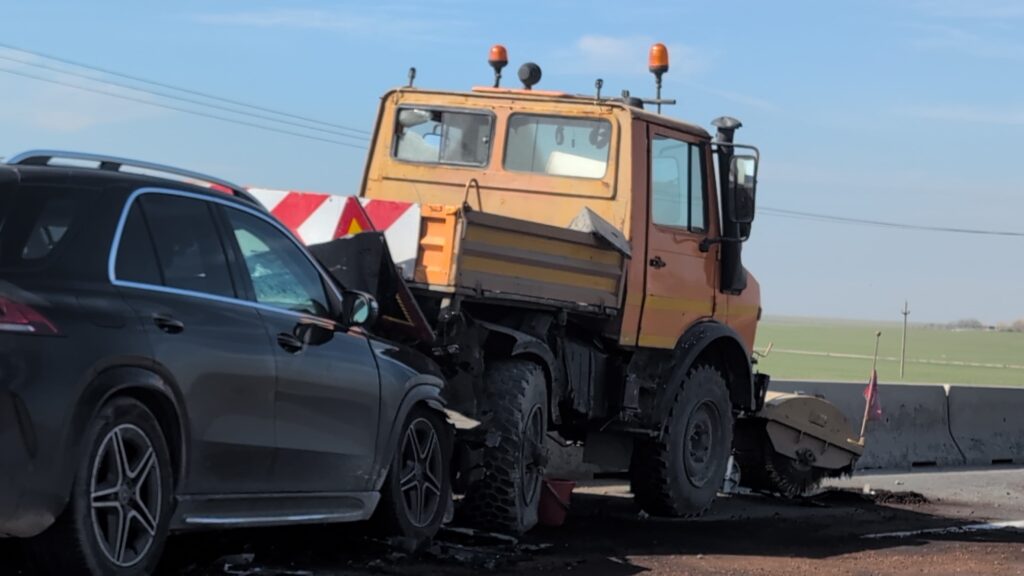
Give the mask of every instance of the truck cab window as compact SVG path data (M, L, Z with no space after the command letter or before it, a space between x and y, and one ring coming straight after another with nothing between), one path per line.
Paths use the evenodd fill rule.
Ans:
M650 181L652 204L652 217L655 224L681 228L698 232L706 230L705 219L704 184L705 180L701 149L697 146L686 142L655 134L651 143Z
M604 177L608 164L611 127L609 121L579 118L553 117L521 114L510 116L504 164L506 170L564 176L600 179Z
M486 164L490 153L492 118L489 114L459 112L413 108L403 108L398 111L394 139L394 156L400 160L429 163L481 166Z

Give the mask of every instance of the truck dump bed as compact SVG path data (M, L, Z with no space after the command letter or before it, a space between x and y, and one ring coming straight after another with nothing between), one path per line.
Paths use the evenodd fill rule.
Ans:
M449 205L415 203L264 189L249 190L308 245L318 245L373 229L385 235L390 255L405 281L415 287L432 291L465 293L477 296L541 302L560 307L581 308L612 315L621 307L624 288L625 264L630 247L619 230L587 209L565 228Z
M449 206L423 205L422 210L420 244L415 271L415 282L431 289L443 287L460 292L467 291L483 296L565 303L577 307L620 308L624 283L625 255L598 234L553 226Z

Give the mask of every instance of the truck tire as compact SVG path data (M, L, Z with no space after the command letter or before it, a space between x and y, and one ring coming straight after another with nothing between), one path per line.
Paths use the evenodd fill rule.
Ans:
M518 535L526 532L536 524L545 463L544 442L547 430L547 390L544 372L537 364L524 360L505 360L489 364L484 376L490 418L484 420L491 431L499 433L483 447L483 477L469 485L460 508L460 515L468 523L486 530Z
M69 503L54 525L31 541L29 549L36 567L43 573L64 576L98 576L114 574L121 576L144 576L154 572L163 550L173 509L173 481L171 460L164 435L155 417L144 405L134 399L119 397L106 403L85 430L82 454L78 465Z
M691 517L700 515L710 507L724 478L732 444L733 430L733 417L726 383L720 373L710 365L698 365L689 372L670 409L661 439L636 440L631 466L631 487L637 504L650 515L668 517Z

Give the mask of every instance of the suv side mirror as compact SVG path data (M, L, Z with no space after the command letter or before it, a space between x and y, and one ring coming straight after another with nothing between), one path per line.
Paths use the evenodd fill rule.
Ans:
M731 196L729 219L739 224L749 224L754 220L755 212L755 200L758 160L756 155L734 155L731 160L729 176L729 188Z
M343 295L343 308L342 319L345 324L349 326L370 326L375 322L379 314L379 304L373 296L364 292L354 291L346 291Z

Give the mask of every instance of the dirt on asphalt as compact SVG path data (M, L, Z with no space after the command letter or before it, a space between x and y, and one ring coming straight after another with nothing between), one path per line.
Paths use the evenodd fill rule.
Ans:
M162 569L164 576L216 576L227 575L322 576L374 574L464 576L482 574L583 574L589 576L627 576L635 574L779 575L960 574L1024 575L1024 531L1003 530L863 538L867 535L957 527L981 521L970 517L961 503L931 501L916 492L877 492L873 495L833 490L807 500L790 501L754 495L721 497L707 516L690 520L662 520L648 517L637 510L621 485L580 488L572 497L572 514L562 528L538 528L517 542L447 530L429 548L412 554L365 535L365 527L357 526L247 530L179 536L171 540ZM0 543L0 574L32 574L15 559L9 542Z

